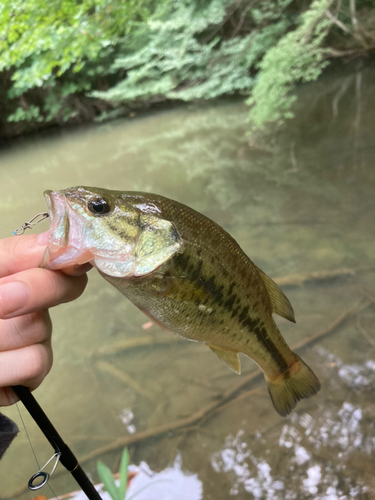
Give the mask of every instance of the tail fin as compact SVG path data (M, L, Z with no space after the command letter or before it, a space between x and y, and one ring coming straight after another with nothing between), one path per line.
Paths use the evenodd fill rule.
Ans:
M320 383L318 379L311 369L296 355L297 359L289 369L289 370L273 381L266 378L269 393L276 411L282 416L288 415L296 405L299 400L309 398L318 392L320 388Z

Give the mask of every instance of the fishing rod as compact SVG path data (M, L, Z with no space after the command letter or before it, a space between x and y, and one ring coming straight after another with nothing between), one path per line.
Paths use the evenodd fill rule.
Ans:
M55 450L55 455L50 459L52 460L56 455L57 459L52 471L51 476L57 465L58 461L70 472L88 498L90 500L103 500L83 470L74 454L63 440L45 413L28 388L21 385L11 387L14 391L37 424L47 439ZM45 466L31 477L28 484L29 488L33 490L39 489L48 482L50 475L42 470ZM37 479L42 480L36 484Z
M83 470L74 454L63 440L41 407L27 387L20 385L12 386L12 388L56 452L49 461L35 474L30 479L28 483L29 490L38 490L46 484L57 466L59 461L72 475L88 498L90 500L103 500ZM13 232L14 235L21 235L26 230L50 216L45 212L38 214ZM42 470L55 458L57 458L50 474Z

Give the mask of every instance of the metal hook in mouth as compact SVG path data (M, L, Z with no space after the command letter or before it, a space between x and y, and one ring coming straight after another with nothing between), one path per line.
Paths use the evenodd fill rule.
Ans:
M41 212L34 216L30 221L26 222L21 226L12 232L15 235L20 235L24 234L25 230L31 228L35 225L41 222L50 216L48 212Z
M61 455L61 451L56 451L53 456L49 459L43 467L29 479L28 484L28 488L33 491L41 489L48 481L53 474L59 462ZM56 460L51 472L49 473L43 471L45 468L56 456ZM35 484L36 479L41 479L41 481Z

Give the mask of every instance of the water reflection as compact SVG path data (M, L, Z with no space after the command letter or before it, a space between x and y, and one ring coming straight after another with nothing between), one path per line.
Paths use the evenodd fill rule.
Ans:
M229 493L232 495L238 495L240 491L241 484L245 490L253 495L254 499L265 499L269 500L276 497L277 492L284 491L284 483L271 477L271 469L266 460L256 457L248 448L248 444L242 439L245 431L239 431L236 436L227 436L225 443L225 448L220 452L214 454L211 461L213 467L216 472L234 472L235 479ZM261 434L258 438L261 439Z
M121 412L119 417L121 421L126 428L129 434L133 434L136 432L136 428L134 424L132 422L134 418L134 414L130 408L126 408L121 411Z
M358 392L367 388L371 388L375 387L375 360L371 359L366 359L363 364L346 364L336 355L320 346L317 350L322 358L328 360L332 367L336 367L338 376L345 384L353 390Z
M229 435L226 439L222 450L213 454L211 460L212 466L217 473L230 473L232 477L230 495L237 495L244 491L251 493L254 499L283 499L288 500L304 498L339 500L358 497L362 498L369 488L358 478L353 477L344 460L352 455L354 450L371 455L375 449L375 437L364 436L362 426L363 410L345 401L337 413L326 411L316 419L309 414L293 415L290 423L284 425L279 433L265 434L258 433L256 439L262 446L247 440L244 431L239 431L235 436ZM327 452L327 448L331 448L338 459L332 461L332 451ZM270 459L270 455L276 455L280 460ZM252 446L258 451L251 451ZM274 447L278 442L278 450ZM281 463L284 463L280 472Z

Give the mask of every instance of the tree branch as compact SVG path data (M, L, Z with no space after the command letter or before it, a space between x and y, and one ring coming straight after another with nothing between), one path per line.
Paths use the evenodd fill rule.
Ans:
M354 32L349 29L343 22L338 19L338 12L336 16L335 16L327 9L325 13L326 17L334 24L347 34L351 36L363 47L367 50L370 48L368 44L361 34L359 33L358 29ZM358 28L358 24L357 22L357 26Z

